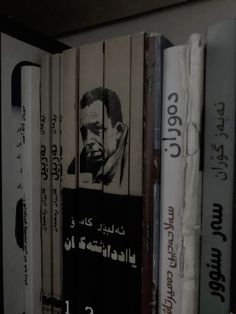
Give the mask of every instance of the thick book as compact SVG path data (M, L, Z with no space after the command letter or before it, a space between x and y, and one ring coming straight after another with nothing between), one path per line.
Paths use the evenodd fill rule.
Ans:
M22 182L21 147L22 143L21 132L21 66L27 62L41 64L41 59L45 54L62 51L66 46L51 39L50 40L39 34L20 25L20 24L6 18L0 18L0 33L1 50L0 55L1 61L1 171L1 198L0 233L1 241L0 248L1 252L0 265L1 270L0 279L0 312L6 314L21 314L25 311L24 300L24 268L23 245Z
M200 140L203 85L203 46L201 36L196 34L191 36L187 44L183 46L170 47L164 51L163 78L162 138L161 157L161 195L160 218L159 289L158 308L159 312L171 312L180 314L198 313L198 283L200 256L199 257L201 204L201 182L200 159Z
M235 212L235 187L234 183L235 179L235 104L236 60L235 56L236 48L236 20L227 20L209 27L207 32L206 71L205 110L205 135L203 185L202 241L201 258L200 295L200 313L230 313L230 285L234 278L231 279L231 272L236 265L231 264L231 255L234 250L232 246L232 237L233 219ZM232 292L232 303L234 303L235 297ZM235 286L234 281L231 286Z
M42 292L43 314L52 314L52 184L51 161L51 56L47 55L42 59L41 72L41 103L40 120L41 142L41 226L42 248Z
M23 210L23 237L24 259L24 268L25 272L24 276L25 292L25 314L29 314L33 313L38 314L42 314L42 306L41 291L42 287L41 268L41 235L40 224L41 210L40 206L41 184L40 136L40 67L31 65L21 67L21 100L22 104L21 108L22 118L22 170Z

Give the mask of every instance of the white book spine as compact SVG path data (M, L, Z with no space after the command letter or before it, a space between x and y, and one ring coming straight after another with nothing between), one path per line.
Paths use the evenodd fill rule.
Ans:
M200 300L199 313L203 314L212 313L217 314L235 312L235 264L234 260L235 256L235 191L235 131L236 117L235 113L236 85L236 19L230 19L214 24L208 28L206 40L207 45L206 64L205 107L204 152L203 187L202 224L201 259L200 290Z
M163 78L163 102L162 125L162 139L161 158L162 162L161 175L161 215L160 220L161 232L160 236L159 305L159 313L165 313L188 314L197 313L198 305L197 299L198 291L199 249L201 205L201 174L199 170L200 158L200 127L202 103L203 61L203 50L200 35L193 35L186 46L180 46L167 49L164 53Z
M51 118L52 130L52 204L53 216L52 220L53 236L53 296L54 300L53 305L53 313L56 314L62 313L61 303L63 290L63 262L62 223L62 217L61 194L61 151L60 128L61 124L60 122L61 118L60 105L60 89L61 85L60 76L60 54L52 55L52 114Z
M40 158L40 68L36 66L27 66L22 67L21 78L22 119L23 132L22 157L23 208L24 234L24 250L25 272L25 314L41 314L42 310L41 291L42 287L41 274L41 251L40 208L41 179Z
M42 61L41 74L41 147L41 197L41 221L42 243L42 265L43 309L43 314L50 314L52 310L51 302L52 294L52 200L51 196L52 188L51 161L51 56L47 55Z

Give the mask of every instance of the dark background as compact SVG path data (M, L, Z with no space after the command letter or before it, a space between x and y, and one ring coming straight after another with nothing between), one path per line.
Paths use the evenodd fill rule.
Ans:
M10 16L18 21L22 22L27 25L48 35L48 36L53 37L62 35L105 23L154 10L160 8L179 3L189 1L187 0L0 0L0 14Z

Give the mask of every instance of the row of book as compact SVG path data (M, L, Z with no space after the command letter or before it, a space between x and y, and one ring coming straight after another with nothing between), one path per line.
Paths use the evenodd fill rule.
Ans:
M234 313L234 274L233 263L234 221L235 78L236 20L229 20L209 27L205 41L200 34L191 35L187 43L181 46L173 46L163 35L141 33L107 40L66 50L61 53L41 56L39 65L34 62L20 62L15 69L15 75L20 83L20 103L16 111L14 124L16 144L14 173L17 195L17 209L15 234L17 243L24 253L19 256L19 281L23 278L25 289L21 296L22 308L11 312L5 308L5 314L77 313L98 314L118 313L137 314L172 313L179 314Z

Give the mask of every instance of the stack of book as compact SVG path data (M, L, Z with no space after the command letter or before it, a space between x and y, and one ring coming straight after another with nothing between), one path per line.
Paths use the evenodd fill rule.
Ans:
M233 228L235 140L235 44L236 20L229 20L209 27L205 41L200 34L192 34L185 45L175 46L162 35L140 33L107 40L50 54L23 43L7 35L2 34L2 83L1 129L2 169L3 293L4 314L73 314L77 313L98 314L139 314L172 313L177 314L234 313L234 257L232 248L235 240ZM17 104L10 106L11 85L15 86L12 98ZM7 59L9 48L13 57ZM16 48L24 50L19 55Z

